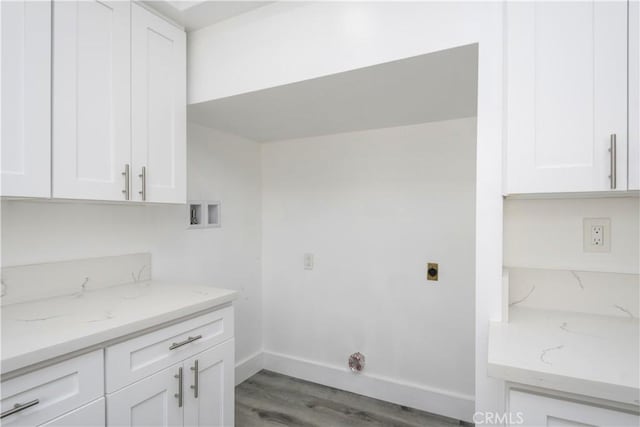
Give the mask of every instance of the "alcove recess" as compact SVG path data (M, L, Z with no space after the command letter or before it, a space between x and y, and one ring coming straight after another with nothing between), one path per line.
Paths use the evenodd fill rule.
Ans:
M187 216L187 228L192 229L212 228L221 227L221 205L219 201L189 201L187 205L188 209Z

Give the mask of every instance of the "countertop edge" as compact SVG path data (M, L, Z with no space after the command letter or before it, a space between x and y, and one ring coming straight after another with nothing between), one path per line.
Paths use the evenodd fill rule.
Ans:
M227 293L217 298L161 313L151 317L145 318L79 338L9 358L1 361L0 372L3 380L18 371L27 371L31 367L37 368L48 361L55 363L64 359L67 354L70 358L84 350L89 351L108 346L112 341L125 339L129 336L154 327L169 323L173 323L196 313L209 310L229 303L237 298L238 292L230 290Z
M567 376L534 370L506 364L489 360L487 364L487 374L491 377L511 382L562 392L585 396L633 406L640 409L637 398L640 393L640 389L618 384L606 383L575 377Z
M616 382L614 377L600 379L577 375L558 369L554 372L543 369L538 369L525 361L522 362L509 351L510 346L518 345L517 339L512 342L504 332L511 322L489 321L489 328L487 363L487 375L490 377L525 386L529 386L554 392L567 393L591 399L601 400L603 404L619 404L632 407L635 412L640 411L640 387L628 383ZM520 322L515 326L521 328L524 323Z

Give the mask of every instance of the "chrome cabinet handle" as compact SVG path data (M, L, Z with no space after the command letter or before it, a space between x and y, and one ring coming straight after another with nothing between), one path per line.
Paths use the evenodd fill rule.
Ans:
M130 166L129 164L125 164L125 169L123 173L122 171L122 175L125 177L125 189L121 192L126 195L125 196L125 200L130 200Z
M197 359L196 361L195 359L194 366L190 368L194 373L194 384L189 387L194 390L194 398L198 398L199 384L199 363Z
M202 335L198 335L194 337L189 336L186 340L179 342L175 343L175 341L169 348L169 350L173 350L180 347L193 342L197 340L202 338Z
M15 404L13 408L1 413L0 415L0 419L14 414L34 406L40 404L39 399L36 399L29 402L22 404Z
M609 150L610 156L610 176L609 174L610 182L610 189L616 189L617 184L616 180L617 176L617 147L616 134L610 134L610 146Z
M139 178L141 178L142 189L139 192L142 198L142 202L146 200L146 168L144 165L142 168L141 174L138 175Z
M174 378L178 379L179 383L178 384L178 393L174 394L174 395L178 400L178 407L182 407L183 405L183 369L181 366L178 371L178 374L174 375Z

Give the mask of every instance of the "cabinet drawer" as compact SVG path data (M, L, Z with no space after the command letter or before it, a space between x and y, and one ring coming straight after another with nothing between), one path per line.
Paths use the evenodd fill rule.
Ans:
M104 427L106 423L105 404L105 398L100 398L100 399L79 408L48 422L39 426L40 427Z
M2 418L2 426L30 426L42 424L101 397L104 391L103 371L104 367L102 349L55 364L6 381L2 382L2 390L1 409L3 414L13 409L15 404L26 405L24 409Z
M595 426L639 426L640 417L637 415L592 405L587 403L581 403L512 389L509 393L509 411L510 415L509 424L535 427L540 426L574 427Z
M208 348L227 340L233 336L233 308L229 306L161 329L106 348L106 391L110 393L172 365Z

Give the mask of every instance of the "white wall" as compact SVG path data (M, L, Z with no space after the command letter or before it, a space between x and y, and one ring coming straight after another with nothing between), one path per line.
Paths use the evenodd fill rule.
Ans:
M2 265L7 266L105 256L139 252L148 252L151 248L151 230L148 224L152 220L154 207L148 207L137 205L123 205L88 203L67 203L51 201L2 201Z
M338 368L348 377L346 361L351 353L361 351L367 357L367 367L362 375L386 378L389 382L407 383L468 399L460 404L469 418L473 410L474 381L475 203L475 166L476 120L472 118L263 144L263 275L266 352ZM431 261L440 263L440 281L426 281L426 264ZM315 255L314 270L303 270L303 255L306 251ZM439 411L424 401L422 409ZM446 415L462 416L459 409Z
M321 76L472 43L479 43L478 87L476 220L476 336L475 340L476 368L476 410L504 412L504 382L487 377L488 331L489 320L501 320L502 237L502 196L503 48L503 2L278 2L189 34L189 103L195 103Z
M188 130L189 186L189 199L221 200L222 204L222 227L218 229L186 230L186 207L182 205L158 205L152 206L77 202L67 203L44 201L2 201L2 265L14 265L141 252L152 252L153 278L191 281L242 291L236 303L236 360L241 361L262 349L261 329L260 244L260 148L256 143L189 124Z
M191 104L310 79L477 42L493 31L501 32L501 28L488 29L501 14L501 5L488 2L278 2L189 33L188 56L188 102Z
M186 230L186 207L182 206L169 209L156 209L154 219L154 276L164 278L204 281L218 287L234 289L241 292L234 304L236 315L236 361L241 362L262 350L261 251L261 221L260 145L254 142L189 123L188 142L189 167L188 172L188 196L190 200L221 200L221 217L222 227L216 228Z
M640 274L640 198L626 198L555 199L539 200L507 200L504 204L504 265L510 267L522 267L627 273ZM583 251L583 218L601 218L606 217L611 219L611 253L588 253Z

